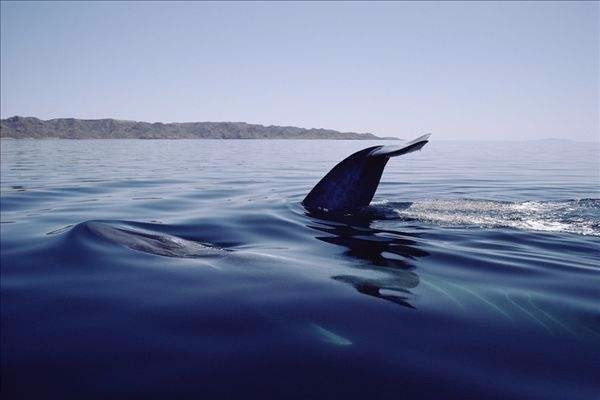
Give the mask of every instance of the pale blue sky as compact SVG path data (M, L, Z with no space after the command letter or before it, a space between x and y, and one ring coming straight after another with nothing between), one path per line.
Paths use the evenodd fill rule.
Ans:
M599 41L599 2L417 3L98 3L22 3L2 2L1 11L1 117L16 115L41 117L112 118L152 121L243 121L253 123L331 128L346 131L372 132L379 135L409 137L428 132L441 139L532 139L549 137L599 140Z

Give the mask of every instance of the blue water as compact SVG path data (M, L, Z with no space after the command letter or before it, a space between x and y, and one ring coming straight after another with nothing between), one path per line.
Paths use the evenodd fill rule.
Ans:
M305 141L3 140L1 144L2 398L299 398L417 398L596 399L600 391L600 211L598 145L565 141L517 142L446 142L433 139L422 151L390 160L372 206L361 212L337 218L309 215L300 204L305 194L336 163L354 151L381 143L358 141Z

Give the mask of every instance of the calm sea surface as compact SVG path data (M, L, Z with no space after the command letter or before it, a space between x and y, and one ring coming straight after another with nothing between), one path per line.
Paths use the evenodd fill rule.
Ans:
M256 398L418 398L591 399L600 395L600 238L599 145L566 142L446 142L433 139L422 151L391 159L373 203L363 212L340 218L310 216L299 202L329 169L352 152L379 143L362 141L160 140L1 140L1 349L3 398Z

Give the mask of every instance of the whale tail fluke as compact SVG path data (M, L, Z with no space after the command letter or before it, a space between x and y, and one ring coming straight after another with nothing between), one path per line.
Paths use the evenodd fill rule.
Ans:
M411 141L398 146L390 145L392 146L382 146L378 149L373 152L370 156L380 156L393 157L405 154L419 150L428 143L428 140L431 134L427 134L419 137Z
M320 211L338 213L349 212L369 205L378 186L381 176L389 158L420 150L428 141L430 135L426 134L402 145L382 146L376 146L364 149L351 155L339 163L311 190L302 203L309 211Z

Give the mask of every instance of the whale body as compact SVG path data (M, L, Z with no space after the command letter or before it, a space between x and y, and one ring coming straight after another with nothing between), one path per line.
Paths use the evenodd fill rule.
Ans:
M430 135L426 134L399 146L374 146L359 151L351 155L339 163L326 175L316 185L308 194L302 203L307 210L315 212L322 211L333 213L344 213L353 211L369 205L379 184L384 168L390 158L419 150L427 143Z
M351 155L336 165L308 194L302 203L309 212L325 211L334 213L346 213L369 205L377 188L387 161L392 157L420 150L428 141L429 135L425 135L399 146L377 146L366 148ZM155 230L160 226L153 224L146 224L127 221L113 221L91 220L76 225L71 232L79 237L90 237L114 243L137 251L169 257L184 258L193 258L221 256L226 255L230 250L173 235Z
M227 254L228 250L209 244L186 239L165 233L142 228L140 223L125 221L113 221L91 220L77 224L70 232L80 238L90 237L94 240L103 240L129 248L129 249L151 254L176 258L198 258L210 256L222 256Z

